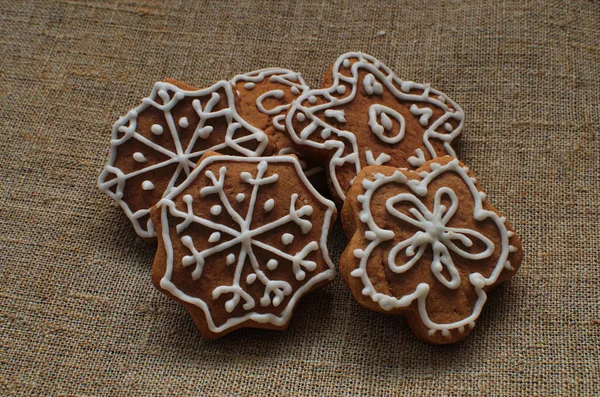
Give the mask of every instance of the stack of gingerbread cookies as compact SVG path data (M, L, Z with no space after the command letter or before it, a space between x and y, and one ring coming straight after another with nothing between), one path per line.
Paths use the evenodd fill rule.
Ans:
M489 291L515 274L522 260L521 242L508 223L489 202L470 170L457 159L453 146L465 123L462 109L447 96L427 85L402 80L378 60L363 53L346 53L326 72L321 89L310 89L298 73L278 68L259 70L201 89L173 80L156 83L150 95L113 126L110 159L99 179L100 188L118 202L141 237L158 241L151 277L156 288L186 307L204 337L215 339L241 327L285 330L299 298L334 279L337 267L356 300L364 307L384 313L404 316L417 336L430 343L454 343L469 334L481 312ZM349 243L335 266L328 255L327 238L337 213L335 202L341 209L341 221Z

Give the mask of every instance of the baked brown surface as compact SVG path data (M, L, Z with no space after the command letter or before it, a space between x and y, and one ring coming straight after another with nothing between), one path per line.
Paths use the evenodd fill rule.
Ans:
M320 89L311 90L303 94L298 100L300 104L291 108L287 120L296 144L300 144L306 156L323 165L329 172L329 187L336 201L341 204L360 168L369 165L382 165L415 168L431 158L448 154L454 155L452 144L460 134L463 122L463 112L449 97L425 84L418 84L402 80L378 60L368 55L359 53L348 53L342 55L326 72ZM381 129L380 133L374 133L375 129Z
M305 173L313 185L319 189L324 189L326 185L326 177L324 168L314 161L307 158L303 155L303 149L293 142L285 125L285 115L292 102L309 89L301 75L291 70L279 68L269 68L235 76L231 81L239 100L238 112L249 123L268 134L271 139L277 144L277 154L293 154L297 156Z
M201 155L208 149L214 149L223 154L256 154L269 155L275 152L276 144L260 131L253 132L238 124L223 112L238 107L237 98L225 82L220 82L206 89L205 94L192 94L199 89L173 79L167 79L166 84L157 82L150 97L143 100L144 108L138 108L119 120L113 128L111 147L111 157L100 177L100 187L119 202L134 225L135 229L142 237L154 238L154 231L147 212L163 195L165 191L183 181ZM167 103L174 105L165 111L159 108ZM176 87L186 91L176 93ZM201 119L199 111L206 113ZM194 103L200 104L198 108L194 109Z
M335 273L327 252L327 235L336 215L334 204L323 198L299 179L300 167L293 155L243 160L209 152L202 157L193 173L181 188L170 194L152 209L152 218L158 229L158 247L152 270L152 280L156 288L185 306L204 338L215 339L242 327L282 330L286 328L294 308L301 296L330 282ZM187 220L192 213L197 218Z
M509 224L485 198L476 198L482 191L471 172L459 161L446 156L428 162L414 171L402 170L385 166L370 166L363 169L349 192L340 219L350 242L340 257L339 265L341 276L358 302L368 309L405 317L415 334L422 340L437 344L453 343L467 336L479 315L477 305L485 303L485 298L478 297L478 290L484 294L514 275L522 262L523 254L520 241ZM472 320L459 326L452 326L445 330L426 325L419 311L424 309L433 324L458 324L468 318ZM416 297L400 305L398 300L420 289L429 288L423 292L423 303ZM435 258L439 258L441 271L436 275L432 264ZM479 287L474 287L479 281L475 274L479 274L488 281ZM458 271L454 277L450 270L453 266ZM451 285L454 280L460 285ZM367 286L365 277L371 285Z

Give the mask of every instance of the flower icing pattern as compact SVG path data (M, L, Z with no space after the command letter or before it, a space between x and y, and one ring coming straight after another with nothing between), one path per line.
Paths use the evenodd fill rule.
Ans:
M460 277L449 251L450 250L464 258L474 260L480 260L490 257L493 253L495 248L493 242L478 231L464 228L448 227L447 223L454 215L459 204L457 195L451 188L443 187L435 192L433 211L431 211L414 195L409 193L399 194L386 201L386 208L389 213L406 222L421 229L411 237L399 243L393 247L388 256L388 262L391 270L396 273L403 273L407 271L420 260L428 245L432 247L433 257L431 269L436 278L448 288L455 289L460 285ZM477 239L485 244L485 250L478 253L471 253L457 246L454 241L459 241L466 247L473 247L473 239ZM394 205L404 201L408 202L414 206L409 211L412 217L396 209ZM397 259L398 254L403 251L410 259L406 263L398 264ZM445 194L449 197L452 205L448 208L440 202ZM445 266L451 278L449 280L441 273Z
M469 176L468 170L455 159L443 165L434 162L430 164L430 172L419 172L420 179L410 179L398 169L390 175L379 173L362 180L363 193L357 197L361 209L358 218L366 227L364 238L367 247L354 249L353 255L358 260L358 266L350 273L352 277L359 278L363 283L362 295L368 296L385 311L401 308L406 308L416 301L421 321L429 330L430 337L439 331L448 338L452 329L464 334L466 326L473 328L487 298L485 289L495 284L504 270L515 270L508 259L510 254L518 249L509 242L514 233L505 226L506 219L495 212L484 208L485 194L477 189L474 178ZM468 261L481 261L484 269L491 269L484 275L476 271L469 274L466 278L477 295L471 314L453 323L437 323L431 320L426 303L427 296L433 286L425 282L419 283L411 293L398 297L378 291L371 280L367 265L372 258L381 258L390 271L399 275L406 274L410 270L427 262L423 259L430 246L431 260L430 268L437 282L452 290L463 288L460 270L452 256ZM460 203L457 193L449 186L442 186L432 191L429 184L447 172L462 179L472 197L472 215L475 224L485 221L489 223L486 231L449 225L457 213ZM394 228L378 226L372 215L373 198L383 186L404 186L398 194L389 193L385 201L385 210L396 222L392 223ZM413 235L398 242L394 241L398 232L414 229ZM424 203L424 197L433 194L433 202L429 209ZM382 244L387 242L395 242L386 249ZM489 224L495 225L490 230Z

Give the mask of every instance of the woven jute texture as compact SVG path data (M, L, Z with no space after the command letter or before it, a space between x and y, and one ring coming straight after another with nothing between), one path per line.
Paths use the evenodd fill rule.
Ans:
M600 385L600 229L599 225L600 5L596 2L432 2L424 0L396 2L232 2L38 1L0 0L0 395L139 396L218 395L597 395ZM428 83L445 92L463 107L467 118L458 156L476 172L490 199L517 229L524 243L525 261L517 276L493 293L472 335L457 345L438 347L418 342L402 319L367 311L356 303L340 279L302 300L287 332L242 330L217 341L202 340L185 310L154 289L149 280L155 247L138 238L123 213L95 184L108 157L111 124L149 94L153 83L168 76L201 87L243 72L276 65L301 72L311 86L317 86L329 64L346 51L364 51L382 60L402 78ZM346 244L338 224L330 236L334 263Z

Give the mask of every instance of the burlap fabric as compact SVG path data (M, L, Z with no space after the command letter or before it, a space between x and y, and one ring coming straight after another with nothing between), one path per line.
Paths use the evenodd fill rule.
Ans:
M153 396L208 395L595 395L600 387L600 267L599 193L600 6L594 2L428 2L266 2L255 0L233 3L44 1L36 2L1 0L0 5L0 373L0 395ZM508 217L522 236L526 258L518 276L493 294L473 334L461 343L443 348L417 342L403 320L366 311L356 303L339 279L302 301L287 332L241 331L213 343L202 339L185 311L150 286L150 268L155 248L137 237L123 213L96 186L96 179L107 158L111 124L149 93L153 82L169 76L201 87L259 67L280 66L297 70L315 87L338 54L359 49L380 58L403 78L432 83L463 106L467 119L459 150L460 157L475 171L493 203ZM331 236L334 261L345 245L338 227Z

